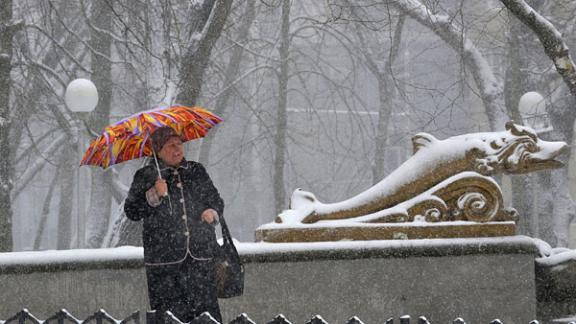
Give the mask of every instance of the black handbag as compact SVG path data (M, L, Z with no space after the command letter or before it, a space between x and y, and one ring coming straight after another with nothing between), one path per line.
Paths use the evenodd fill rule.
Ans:
M220 223L222 231L223 244L220 248L220 254L216 261L216 274L217 292L218 298L229 298L243 295L244 285L244 268L236 248L233 243L231 236L223 215L220 215Z

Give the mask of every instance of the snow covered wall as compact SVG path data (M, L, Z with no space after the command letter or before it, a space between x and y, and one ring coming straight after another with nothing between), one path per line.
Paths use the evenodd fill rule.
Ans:
M225 322L244 312L258 323L265 323L281 312L294 323L303 323L318 313L330 323L341 322L355 315L367 323L380 322L388 317L409 314L413 316L423 315L433 322L448 322L459 316L471 322L487 322L498 317L506 323L526 323L536 317L536 294L534 262L539 250L532 239L520 236L503 238L405 240L301 243L239 243L239 250L245 262L246 269L245 296L220 301ZM117 249L28 252L0 254L0 319L4 319L25 307L41 318L63 307L81 318L102 308L117 318L128 316L133 310L147 310L147 298L141 248L123 247Z

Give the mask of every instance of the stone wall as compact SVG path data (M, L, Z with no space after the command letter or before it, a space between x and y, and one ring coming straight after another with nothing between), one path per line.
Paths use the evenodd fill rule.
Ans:
M380 241L295 244L242 243L238 247L245 262L246 276L244 296L220 301L224 318L227 322L243 311L258 323L265 323L281 312L294 323L303 323L318 313L330 323L342 322L356 314L366 323L382 322L387 318L408 314L414 316L424 315L434 323L448 322L461 316L469 323L487 323L496 317L507 323L526 323L536 317L534 261L536 251L531 239L517 236L505 238L395 241ZM64 261L34 263L30 261L18 263L18 253L11 253L9 257L0 255L0 319L5 319L24 307L40 318L45 318L63 307L79 317L85 317L101 308L117 318L128 316L133 310L147 310L146 282L141 259L141 248L131 248L135 256L127 257L125 247L117 258L113 257L115 249L102 250L109 257L78 260L69 257ZM101 251L92 251L96 255Z

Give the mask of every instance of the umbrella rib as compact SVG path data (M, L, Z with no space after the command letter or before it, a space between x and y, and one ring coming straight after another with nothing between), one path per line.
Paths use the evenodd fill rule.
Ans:
M149 133L146 133L143 141L140 146L140 152L139 156L141 157L143 156L143 152L147 141L148 141Z
M171 120L173 121L171 122L178 123L178 121L173 117L165 113L161 112L156 112L154 113L165 117Z
M110 145L109 140L110 140L108 135L106 132L105 134L107 145L109 148L109 164L107 165L111 165L115 164L115 157L113 153L113 145Z

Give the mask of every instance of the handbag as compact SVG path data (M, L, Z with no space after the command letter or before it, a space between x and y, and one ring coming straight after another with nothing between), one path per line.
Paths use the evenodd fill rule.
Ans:
M215 267L216 275L217 292L218 298L229 298L243 295L244 285L244 268L227 226L223 215L220 216L220 221L222 232L223 244L220 248L220 252L217 258Z

